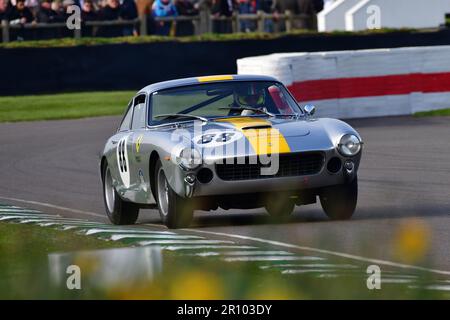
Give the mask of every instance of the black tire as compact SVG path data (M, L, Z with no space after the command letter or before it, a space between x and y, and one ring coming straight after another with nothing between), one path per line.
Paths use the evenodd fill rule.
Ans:
M271 216L275 218L285 218L290 216L294 210L295 206L295 202L288 196L281 194L274 194L274 196L269 196L265 205L266 210L269 214Z
M176 228L183 228L187 227L191 224L193 217L193 205L191 199L182 198L172 189L168 183L160 160L158 160L155 166L155 190L158 207L162 222L169 228L173 229ZM162 194L160 190L166 190L166 195Z
M116 225L130 225L135 224L138 218L139 214L139 206L136 204L130 202L124 201L116 191L114 187L109 185L110 181L107 179L111 179L110 172L107 163L103 170L103 196L105 208L108 217L111 222ZM109 190L111 196L108 205L107 194L107 190Z
M325 188L321 191L320 200L322 207L324 211L330 219L335 220L346 220L351 218L356 208L358 195L358 187L357 176L349 183Z

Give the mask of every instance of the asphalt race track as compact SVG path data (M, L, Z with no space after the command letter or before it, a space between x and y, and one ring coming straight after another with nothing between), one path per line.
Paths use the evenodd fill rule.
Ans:
M400 226L411 217L422 221L429 231L431 241L425 266L450 272L450 158L450 118L391 117L348 121L361 133L365 143L364 153L359 173L359 199L357 211L351 221L332 222L328 220L318 204L312 206L298 207L290 222L279 224L270 222L263 209L247 211L198 212L191 228L197 231L183 230L179 232L203 232L202 236L214 238L233 237L242 243L251 242L247 237L259 238L274 246L279 245L273 241L370 258L399 262L393 246ZM0 203L10 203L47 212L105 222L100 180L98 170L98 155L106 139L115 129L119 120L117 116L91 119L0 124L0 182ZM140 223L147 228L166 228L160 224L158 213L154 210L146 210L141 213Z

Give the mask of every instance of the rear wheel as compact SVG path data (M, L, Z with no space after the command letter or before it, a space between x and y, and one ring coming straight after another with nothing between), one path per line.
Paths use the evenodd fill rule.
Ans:
M191 199L182 198L173 191L168 182L160 161L159 159L155 167L156 191L156 196L159 210L162 222L169 228L181 228L190 226L193 216L193 208Z
M323 209L329 218L335 220L345 220L351 218L356 208L358 193L358 186L357 177L355 177L352 182L345 184L324 188L321 192L320 197L320 201Z
M122 200L119 195L114 188L111 173L107 163L103 171L103 194L105 207L107 215L109 219L113 224L120 225L126 225L135 224L138 218L139 212L139 206L133 203Z

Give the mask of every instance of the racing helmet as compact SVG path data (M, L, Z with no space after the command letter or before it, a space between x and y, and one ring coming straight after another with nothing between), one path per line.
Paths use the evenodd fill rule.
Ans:
M264 90L256 85L256 83L249 83L244 86L240 87L237 91L237 101L240 105L254 107L258 107L263 105L265 100Z

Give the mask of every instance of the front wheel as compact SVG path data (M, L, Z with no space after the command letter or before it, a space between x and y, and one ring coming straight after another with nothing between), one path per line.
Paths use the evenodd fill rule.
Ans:
M192 200L180 197L170 186L168 182L160 161L158 161L155 167L156 187L156 195L159 212L163 223L169 228L181 228L190 226L193 216L193 211Z
M346 220L351 218L356 208L358 193L358 186L357 177L355 177L352 182L345 184L334 186L328 187L323 189L320 194L320 201L323 209L329 218L335 220Z
M119 195L114 188L111 173L107 164L103 171L103 194L105 207L107 215L109 219L113 224L118 225L126 225L135 224L138 218L139 212L139 206L133 203L122 200Z

